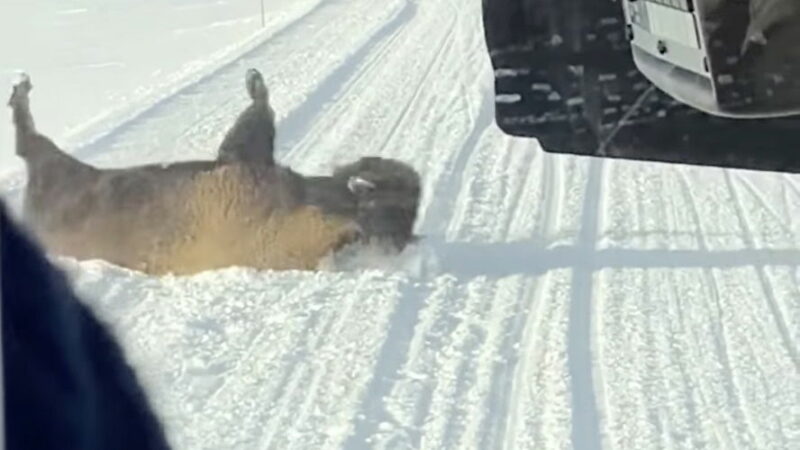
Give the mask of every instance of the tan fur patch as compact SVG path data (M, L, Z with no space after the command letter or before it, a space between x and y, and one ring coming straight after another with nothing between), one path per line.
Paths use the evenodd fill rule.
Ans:
M269 187L281 188L282 183L259 183L241 167L230 165L199 174L176 191L165 194L139 211L115 211L110 214L91 214L80 231L52 234L46 239L52 251L81 259L101 258L122 266L157 275L170 273L184 275L232 266L279 270L313 270L325 256L354 237L356 228L351 221L341 217L326 215L313 206L279 204L280 192L265 190Z

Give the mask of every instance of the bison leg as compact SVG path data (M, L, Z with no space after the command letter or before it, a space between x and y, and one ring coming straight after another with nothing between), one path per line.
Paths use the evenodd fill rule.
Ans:
M33 87L29 75L21 73L18 80L13 86L13 90L8 103L13 112L13 121L16 131L16 154L25 160L28 165L29 171L34 172L50 163L54 163L60 166L69 165L84 167L84 165L62 150L47 137L37 132L30 108L29 96Z
M249 69L246 74L245 87L252 101L250 105L238 116L234 124L227 133L218 150L218 159L222 161L244 163L250 165L259 165L274 166L274 143L276 130L274 120L274 113L269 102L269 93L260 72L255 69Z
M16 129L17 141L17 154L23 156L25 150L25 146L20 146L19 143L25 143L26 137L36 133L34 122L30 109L29 94L33 87L28 75L24 73L20 73L19 78L13 86L13 90L8 102L8 106L12 107L13 115L13 122Z
M12 108L14 125L16 129L16 154L24 160L27 168L27 181L24 194L23 210L26 221L38 232L46 228L57 229L59 224L64 224L68 217L76 217L83 214L73 206L82 201L81 194L87 181L94 179L95 169L79 161L59 148L51 139L37 132L30 109L29 95L32 89L30 78L25 74L21 74L14 86L8 104Z

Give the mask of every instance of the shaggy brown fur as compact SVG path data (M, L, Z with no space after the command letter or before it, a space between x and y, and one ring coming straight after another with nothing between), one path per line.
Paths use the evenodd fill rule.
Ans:
M96 208L75 226L61 227L55 231L41 233L44 242L53 252L82 259L100 259L155 275L170 273L179 275L232 266L243 266L261 269L287 270L292 269L308 270L315 269L319 261L332 251L355 239L357 230L353 221L342 216L323 214L319 208L302 204L288 205L277 204L275 194L263 188L264 184L279 185L279 181L264 182L256 179L257 174L266 178L282 176L272 169L253 173L232 163L201 172L160 195L149 197L143 202L120 208ZM104 187L100 187L84 197L86 202L97 204L96 198L103 195Z
M273 164L274 116L267 100L267 93L259 72L252 70L247 73L247 89L254 101L239 117L221 145L217 161L198 161L103 170L82 163L61 150L50 139L36 132L27 97L33 86L27 76L15 85L10 101L17 133L17 154L25 160L28 171L28 184L25 192L24 211L25 221L50 252L82 259L100 259L151 274L188 274L230 266L244 266L262 269L314 269L322 258L343 246L361 238L364 197L347 189L349 180L333 177L304 178L288 169ZM412 193L414 210L418 200L418 181ZM400 163L383 160L391 167L400 167Z

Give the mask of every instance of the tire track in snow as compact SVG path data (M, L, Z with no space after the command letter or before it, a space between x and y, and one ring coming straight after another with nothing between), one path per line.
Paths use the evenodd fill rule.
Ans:
M520 180L514 188L516 198L513 204L513 208L504 230L504 242L508 243L521 241L543 244L552 231L548 223L538 221L550 207L549 202L553 199L547 198L552 188L552 172L547 169L551 163L541 150L527 142L520 140L526 146L512 149L511 151L525 154L525 158L518 162L518 170L525 173L520 175Z
M773 316L784 347L788 355L798 371L800 371L800 357L797 346L791 338L785 317L775 297L774 290L768 279L764 266L759 264L754 266L762 289L765 295L767 304ZM754 249L759 248L759 244L754 237L752 228L744 212L744 208L740 196L731 176L730 171L725 170L725 180L731 193L736 210L736 215L742 230L746 244L749 248Z
M800 198L800 187L795 180L798 178L796 177L788 174L784 174L783 178L786 182L784 184L789 186L798 198L799 196Z
M571 294L571 273L567 270L554 270L532 280L533 287L526 299L528 307L523 334L520 339L520 346L517 350L521 359L515 370L512 387L511 402L508 406L508 418L503 435L502 445L497 448L511 449L570 448L571 409L569 399L570 391L566 350L569 338L567 331L569 326L568 313Z
M513 346L521 337L526 315L528 292L531 281L519 275L511 277L498 280L480 279L475 281L479 286L473 290L476 296L485 298L481 320L476 320L471 315L473 332L479 336L479 345L470 352L462 351L461 389L452 402L458 406L450 416L450 422L441 447L470 448L497 448L502 442L506 410L518 354ZM464 382L469 382L466 389L462 388Z
M326 370L327 364L321 364L316 361L310 361L304 364L293 365L284 380L275 391L281 398L278 409L273 409L266 428L266 432L259 441L259 448L283 448L273 444L279 431L285 436L293 429L301 428L308 419L310 408L319 391L322 377L328 375ZM348 320L358 299L351 294L343 298L344 308L328 309L325 316L316 320L321 323L319 332L313 334L301 352L316 353L324 346L327 339L341 334L343 324ZM365 287L366 281L362 276L358 281L353 292L361 291ZM310 326L302 335L306 338L312 331Z
M682 191L687 201L691 217L696 227L695 236L697 244L704 253L710 251L706 238L706 234L697 205L697 199L694 195L686 171L680 169L675 171ZM689 390L694 386L702 404L711 405L709 389L706 382L701 378L697 380L688 377L687 372L692 372L698 368L686 367L682 362L687 359L695 361L699 358L691 356L691 349L703 348L703 339L697 337L697 332L689 329L687 334L695 340L694 345L689 347L689 355L685 358L675 358L676 361L680 361L681 371L684 376L685 384ZM711 432L720 445L727 448L733 448L724 431L720 431L718 425L703 428L704 433L695 433L695 437ZM693 419L691 423L700 425L704 418L699 406L690 403L688 407ZM712 286L716 287L716 282L712 268L702 268L702 278ZM681 308L679 317L681 317L680 323L690 327L692 326L691 320L682 318L688 317L690 313L684 313L683 308ZM679 286L686 286L686 284L675 281L671 285L675 291ZM675 272L670 272L672 280L677 280ZM677 307L681 307L681 302L677 301ZM707 300L703 303L709 308ZM676 298L681 298L676 291ZM702 353L701 349L698 353Z
M356 102L364 102L364 93L376 90L376 85L389 81L380 79L381 72L388 67L394 67L392 59L398 57L393 50L400 54L408 44L400 41L403 36L413 34L414 29L407 25L419 15L417 3L409 0L406 4L406 11L402 12L405 30L396 32L383 45L373 52L370 59L342 89L337 96L339 100L326 112L325 117L316 122L308 121L304 131L290 137L289 141L298 141L288 153L286 159L307 164L308 154L313 154L316 147L327 141L328 136L340 126L341 118L351 114L350 110ZM453 27L449 27L439 46L430 46L438 49L423 66L422 76L415 80L415 88L410 96L394 103L392 99L382 98L381 109L391 104L393 113L391 125L379 131L381 143L375 146L369 145L368 150L360 149L355 156L359 156L362 152L372 155L399 157L399 155L386 155L386 149L389 143L398 133L411 112L419 109L423 87L428 85L434 68L438 68L445 62L443 56L452 45ZM397 103L403 103L399 113L394 112ZM395 92L404 98L407 94L405 90ZM339 155L330 153L328 161ZM352 100L353 105L347 101Z
M443 57L452 48L454 39L454 21L450 25L446 34L439 48L432 58L432 61L427 66L419 82L416 86L409 100L403 107L395 122L390 128L382 144L379 145L376 150L378 154L384 154L390 143L398 134L402 128L401 126L407 121L413 110L412 107L419 103L423 92L435 69L441 66L445 61Z
M259 440L258 448L277 448L272 444L277 437L278 431L285 432L293 427L294 421L298 419L299 412L295 409L313 395L317 372L314 371L314 363L305 357L306 361L296 363L288 367L273 392L273 400L278 402L277 407L271 409L271 413L264 427L264 433ZM299 334L303 337L297 344L296 350L300 355L296 359L305 359L301 356L311 354L322 346L322 340L330 336L324 331L314 332L319 326L323 330L327 328L337 319L346 319L349 315L351 309L348 304L343 313L334 315L334 311L328 310L323 314L319 314L319 311L314 311L308 321L304 332Z
M653 377L657 373L664 374L670 367L660 365L659 352L655 351L665 331L659 318L663 316L664 301L654 287L654 279L660 274L659 270L638 269L600 270L595 310L597 318L596 347L598 365L596 386L598 402L605 416L604 428L613 429L613 423L624 423L623 434L607 441L623 447L646 448L659 444L668 449L674 448L670 422L673 417L664 406L657 408L652 405L669 405L665 400L665 377ZM634 210L636 229L644 234L639 245L647 248L654 244L660 248L669 246L667 234L657 234L650 239L646 231L661 223L667 229L675 229L668 216L668 196L658 195L664 191L664 176L653 177L649 172L633 178L636 188L629 189L638 195ZM612 355L619 354L618 342L631 353L623 367L605 366L603 360L615 361ZM617 286L625 286L637 293L628 301L623 301L616 295L608 294ZM615 388L620 384L626 385L625 393ZM615 180L625 178L612 174L608 179ZM617 351L603 352L603 346ZM613 380L614 375L626 378ZM621 169L620 165L613 165L613 169ZM615 409L621 412L614 417ZM620 440L623 435L627 440Z
M354 436L347 448L361 448L367 444L372 448L394 448L399 441L414 440L427 446L440 447L453 446L461 428L460 418L464 416L464 394L469 385L466 381L473 378L476 364L473 358L484 337L480 324L490 301L484 296L474 294L491 288L480 280L471 283L452 285L461 295L441 297L434 296L430 301L444 302L446 306L436 306L433 310L441 313L434 316L435 322L419 321L420 316L414 317L415 333L428 343L437 342L435 361L432 367L427 365L414 369L416 360L402 357L397 358L397 363L404 366L402 371L399 366L390 373L412 375L412 380L434 380L432 387L426 394L419 394L415 397L420 399L416 417L423 422L398 423L396 418L386 414L371 415L377 420L369 421L372 425ZM386 401L383 396L373 397L373 405L378 406ZM418 439L410 435L416 429L420 429L422 435ZM408 350L419 347L408 339ZM423 324L433 325L433 329L419 329ZM394 384L394 389L403 386L402 381ZM411 323L406 323L405 329L414 329ZM428 303L426 311L435 305ZM410 353L405 351L398 354L404 356ZM386 395L391 386L386 385ZM399 424L401 429L393 431Z
M408 349L403 354L402 368L397 372L398 378L390 389L390 395L382 399L387 420L398 427L392 430L381 430L379 425L373 423L367 432L362 432L359 437L365 440L353 440L354 445L362 442L371 444L373 448L389 448L396 447L406 441L411 448L420 448L423 440L423 427L430 411L436 384L436 344L441 344L451 331L453 322L447 313L461 307L463 295L452 295L462 290L454 276L440 276L426 285L425 307L421 309L409 338Z
M348 372L353 369L340 359L335 359L324 365L313 371L310 378L299 395L290 396L290 406L298 409L287 409L289 426L272 427L273 431L281 431L281 438L285 439L286 434L291 434L292 430L299 432L305 427L314 428L312 409L325 402L320 400L332 385L349 382ZM345 296L347 303L344 310L337 310L320 335L324 339L345 334L348 321L364 320L366 317L355 317L351 320L347 317L352 314L356 314L364 295L355 293ZM378 369L386 358L394 358L392 346L383 344L376 349L375 362L371 372L370 384L383 376ZM337 415L352 421L352 411L357 409L365 395L371 399L369 386L365 386L359 396L351 399L352 404L346 409L341 403L342 411ZM402 346L402 341L391 331L397 328L394 324L396 313L387 309L385 326L390 328L386 335L382 336L381 342L392 342ZM404 302L409 292L406 283L398 284L401 280L390 277L389 281L394 285L399 285L398 295L393 296L391 304L399 305L414 304L410 301ZM346 443L344 428L337 438ZM370 284L364 284L364 291ZM276 448L284 448L278 444ZM401 328L400 333L405 333ZM411 296L411 300L417 296Z
M471 129L463 144L455 153L455 157L445 170L440 177L449 181L438 183L434 186L430 195L431 201L421 208L418 221L420 232L424 234L436 233L446 234L446 228L452 221L458 208L459 189L463 184L463 178L469 161L480 141L494 121L494 110L489 92L483 91L477 117L473 120Z
M418 218L418 228L423 235L444 235L442 241L448 241L451 237L447 231L448 225L452 226L459 207L459 190L462 185L469 161L479 143L487 133L494 120L493 93L491 89L491 79L489 70L478 71L476 82L470 71L483 65L479 63L473 66L457 58L448 62L457 75L450 75L451 83L445 89L453 89L452 84L457 84L458 88L454 101L461 105L463 109L449 110L450 117L464 110L467 115L468 131L460 144L444 142L455 150L445 157L440 158L438 172L429 171L425 174L429 184L424 188L428 192L420 206ZM483 44L482 40L470 43L457 38L458 49L452 50L458 56L476 54ZM455 17L456 26L471 30L470 24L465 22L463 10L450 1L448 1ZM479 99L475 113L472 106L475 102L470 99L472 91L465 83L475 83L480 88L477 92ZM438 155L446 148L441 145L434 145L438 140L429 138L430 145L424 147Z
M507 191L515 189L518 181L520 169L514 165L520 156L534 159L531 153L520 155L514 149L522 142L512 138L506 138L501 146L492 145L491 140L483 140L475 149L464 172L467 181L461 188L456 200L457 210L449 225L448 234L453 241L469 234L472 241L489 245L504 241L506 226L516 211L506 211L504 208L514 201L506 195Z
M752 421L742 403L741 389L731 363L731 334L726 323L721 319L718 324L718 332L713 334L713 347L719 362L722 367L721 371L724 376L725 384L724 388L732 415L741 416L736 418L743 427L744 439L752 444L754 437ZM709 274L706 278L709 282L708 285L709 295L702 297L707 299L709 316L722 318L725 312L722 302L721 285L718 274L712 269L707 269ZM735 448L731 440L732 430L728 429L719 435L720 439L726 442L726 448ZM742 430L736 430L741 434Z
M522 423L525 416L525 409L524 400L526 391L530 390L528 379L531 373L530 367L535 363L541 363L540 357L534 360L534 356L544 352L535 348L538 321L544 316L544 294L547 290L550 275L546 274L537 281L533 289L528 312L523 327L518 353L521 360L514 370L509 388L509 395L511 399L507 406L505 424L503 432L502 445L502 450L512 450L518 447L517 441L520 429L525 427ZM538 430L531 430L534 437L538 437Z
M496 288L496 284L479 278L472 281L465 285L467 301L464 309L455 315L458 323L452 334L453 341L447 350L455 350L448 355L446 351L444 356L449 359L443 366L443 371L446 375L444 389L434 392L434 401L441 394L441 408L432 408L439 413L446 409L446 414L435 414L429 423L432 427L427 427L433 436L433 442L438 442L440 447L463 447L465 443L460 440L468 430L466 422L470 412L479 408L467 397L471 387L477 385L480 380L479 370L482 361L479 357L481 347L486 346L488 329L485 325L495 299L493 295L486 292Z
M459 309L448 308L445 320L449 317L436 358L436 365L430 371L437 376L436 387L432 392L428 418L422 426L425 446L437 448L461 448L474 445L478 435L484 428L487 409L482 403L486 400L485 392L481 392L491 373L486 364L493 364L493 357L486 361L480 357L488 352L496 357L497 334L492 331L491 322L502 321L506 317L502 312L508 305L497 295L498 285L484 278L478 278L462 284L464 299ZM471 429L469 424L477 424L478 429Z
M784 236L789 238L790 242L794 243L792 238L794 237L790 225L785 225L788 221L790 224L790 218L780 215L770 204L763 195L753 183L753 182L746 177L740 174L735 177L739 184L745 187L752 197L756 200L760 207L768 213L772 219L769 223L771 226L775 226ZM730 175L732 183L734 175Z
M360 416L371 417L368 422L360 426L344 448L396 448L400 446L419 448L424 441L425 447L444 448L471 446L492 442L480 448L495 448L501 440L506 417L503 413L511 399L511 383L519 354L516 345L520 341L523 326L529 316L530 280L517 276L496 281L482 278L463 283L452 277L445 276L435 281L437 287L426 296L425 306L413 321L402 320L410 343L397 345L397 339L387 339L392 357L403 368L389 370L399 378L385 389L369 390L368 398L375 409L362 408ZM387 367L379 363L378 368Z
M595 309L600 315L597 321L597 336L603 336L596 343L596 356L599 363L598 372L602 370L603 377L597 379L597 402L603 413L607 437L606 448L653 448L654 424L649 416L646 403L646 383L648 371L644 370L646 363L648 329L644 328L644 337L641 333L646 317L642 310L646 308L648 299L638 297L647 296L647 292L637 288L643 284L648 274L637 270L621 271L602 270L598 273L595 289L601 293L595 300ZM629 358L621 365L618 361L621 347L625 348ZM637 291L636 300L625 301L627 291ZM620 385L624 385L626 389L615 389ZM623 290L618 286L627 286Z
M533 238L533 241L547 247L552 246L552 240L559 226L559 218L561 217L564 200L563 182L564 183L562 160L556 155L546 153L539 147L536 151L539 157L541 169L541 191L539 195L542 205L538 210L538 214L535 219L523 220L527 208L520 208L511 231L518 230L515 234L529 238ZM524 189L525 197L519 205L532 204L537 204L531 196L534 189ZM532 232L533 236L524 236ZM534 178L530 174L531 182Z
M544 203L537 221L539 224L539 235L544 243L551 238L556 229L558 219L560 215L560 205L562 200L561 189L561 184L563 180L561 176L561 165L557 163L555 156L543 158L543 164L542 185L544 189L542 196Z
M729 402L738 399L735 387L731 385L732 381L732 371L729 360L725 324L720 320L718 330L712 334L711 339L712 354L716 357L716 363L721 366L721 370L727 382L723 389L727 396ZM718 279L712 268L708 267L702 269L702 278L705 282L709 295L701 295L702 302L709 317L720 317L722 310L720 302L720 289ZM698 243L700 249L705 252L711 251L705 237L706 235L696 199L684 171L680 171L682 186L689 201L691 214L696 226ZM735 448L727 430L720 430L718 425L711 427L719 445L725 448ZM716 397L715 393L707 381L700 378L698 388L706 404L713 404L712 398ZM701 337L694 336L696 344L704 349L707 345ZM717 308L716 313L712 313L713 306ZM699 359L694 357L695 362Z
M539 168L547 165L549 163L536 161L542 157L537 148L531 148L530 143L520 140L514 140L518 144L524 144L523 148L514 148L508 149L511 157L506 169L505 178L508 182L503 184L504 190L501 201L502 211L499 215L502 219L495 227L497 239L502 242L508 242L515 238L513 231L519 219L530 206L537 193L525 189L535 176ZM528 230L520 229L521 233L525 231L529 233L536 227L528 223ZM541 171L548 170L542 167ZM540 196L547 195L543 192ZM542 183L548 183L544 179Z
M364 68L363 63L370 56L377 54L376 61L380 60L380 55L388 49L393 40L401 29L413 20L417 13L417 4L409 0L404 0L403 5L394 17L377 30L365 41L364 45L360 47L319 84L300 106L289 113L278 125L278 130L289 130L280 132L283 138L292 148L286 155L286 159L291 159L298 146L291 144L300 140L313 128L315 120L323 111L324 105L343 95L342 90L359 78L369 73L369 68Z
M723 316L725 310L722 304L721 287L718 271L712 267L704 267L702 271L702 277L706 282L706 287L708 294L699 296L706 312L706 316L718 318L716 329L710 331L710 344L701 336L694 336L697 347L702 348L710 345L711 353L716 357L715 365L720 368L718 374L724 380L722 390L725 398L719 400L727 403L731 412L729 420L739 422L734 424L726 423L730 428L723 430L719 430L719 424L711 427L720 446L724 448L737 448L731 439L732 434L737 434L742 431L736 428L735 433L733 427L744 425L745 439L751 443L754 438L752 422L742 404L741 390L736 381L735 375L731 362L731 343L730 334ZM711 251L706 239L706 235L697 204L697 200L685 175L684 171L680 171L682 184L685 193L690 203L690 210L697 227L699 248L704 252ZM709 405L713 405L718 397L717 392L718 386L710 385L707 379L699 377L698 383L704 402ZM729 175L727 170L723 170L723 175L726 179ZM699 361L704 358L695 356L694 360ZM734 197L734 203L739 202ZM736 438L743 439L738 434ZM733 192L729 190L731 197Z
M463 87L463 79L468 77L469 73L459 62L461 54L458 50L468 53L468 49L461 45L460 49L455 47L459 44L456 34L464 29L462 9L455 6L452 0L447 0L438 4L449 11L436 10L435 12L428 11L428 20L439 27L441 17L452 16L452 20L446 28L445 36L439 39L436 52L431 63L427 64L422 78L413 91L410 101L406 102L397 119L390 127L390 131L386 136L384 141L377 146L377 153L419 163L423 153L411 146L403 145L403 132L410 128L402 126L410 122L414 125L427 121L425 113L436 109L447 111L447 115L453 116L452 105L459 102L464 104L467 93L463 91L450 98L450 103L446 102L447 97L438 92L434 88L440 78L445 78L451 83L457 83ZM425 144L435 142L441 133L442 122L436 124L432 133L428 134L424 140ZM387 152L390 142L401 141L396 147L405 150L402 152ZM424 39L425 46L430 48L432 39ZM422 95L426 90L433 91L433 94ZM423 148L437 148L433 145L423 145ZM433 80L434 74L439 76ZM426 103L421 102L426 97ZM446 116L439 116L442 120Z
M657 271L645 271L643 279L642 289L644 293L643 304L640 310L643 322L645 351L641 352L644 356L642 364L642 374L644 380L642 384L642 395L650 403L663 403L664 388L656 383L650 375L659 371L661 367L657 358L650 355L647 350L657 348L659 327L653 323L655 318L659 316L655 309L654 303L661 301L653 288L653 279L657 275ZM644 415L656 435L665 436L664 448L671 449L675 448L666 430L673 428L669 425L670 417L661 410L650 408Z
M537 322L544 316L545 295L548 291L550 274L546 274L535 281L535 288L531 290L531 298L521 336L522 346L517 349L521 360L512 373L504 397L512 399L507 405L502 421L502 449L516 449L522 420L525 416L523 401L525 391L531 389L527 380L532 366L539 366L542 361L533 361L533 355L540 353L533 348ZM546 242L555 232L560 214L562 198L561 189L561 166L555 155L544 153L537 143L535 151L537 157L534 161L539 168L541 174L540 181L541 189L539 195L543 204L538 211L537 221L523 220L528 213L523 205L535 204L532 197L536 191L528 187L534 180L535 167L530 167L517 211L508 229L508 235L523 235L533 230L535 241Z
M247 398L250 403L258 402L261 407L248 413L248 417L242 417L237 426L241 427L251 439L255 439L264 432L263 422L283 417L280 415L285 399L292 393L287 391L293 381L308 376L309 368L308 360L319 351L319 342L323 336L319 331L324 320L330 317L330 308L317 299L323 293L321 287L313 286L307 293L302 289L291 289L287 295L304 299L305 307L312 312L300 320L294 320L284 325L283 335L289 338L277 343L273 332L267 333L265 329L258 330L243 348L238 360L236 382L217 392L213 399L224 404L217 403L210 405L229 409L233 409L236 399ZM264 360L259 363L274 367L275 362L273 358L294 359L295 364L282 366L282 373L277 370L272 371L266 380L257 384L245 381L247 377L266 376L247 369L250 368L242 364L258 365L252 361ZM244 442L238 442L236 447L243 446ZM290 311L296 307L285 306ZM264 349L272 349L265 355ZM225 378L226 382L234 375ZM288 301L285 297L281 302Z
M396 378L400 376L403 362L403 356L409 353L423 306L429 295L422 295L429 290L417 285L397 301L395 310L391 315L390 326L376 363L371 380L362 397L358 415L361 419L356 418L356 422L353 431L345 442L342 448L349 449L372 448L370 440L378 434L382 424L396 422L386 410L385 401L390 393L392 385Z
M788 223L788 228L793 235L794 235L796 229L800 230L797 226L797 224L794 217L791 197L789 193L791 188L786 186L791 183L785 182L781 183L781 198L784 210L786 211L786 220Z
M662 319L665 327L669 328L670 334L661 336L657 353L660 357L662 367L677 374L675 378L668 377L664 382L663 390L669 404L678 404L677 410L682 407L678 412L670 411L671 415L683 414L671 420L676 424L665 429L661 434L665 436L679 436L690 440L693 447L700 447L702 442L707 439L706 431L701 427L702 422L695 397L697 389L686 363L690 351L686 335L691 334L689 317L682 304L683 297L678 290L679 283L674 271L666 271L663 276L669 281L668 285L670 289L664 293L666 306L658 310L658 314L665 313L664 317L674 317L678 318L677 325L672 325L667 321Z
M439 418L441 412L448 404L440 405L450 397L440 395L438 388L442 385L451 386L451 380L456 378L457 373L452 370L451 359L458 354L452 350L442 355L441 349L446 346L452 349L453 333L466 318L464 312L471 302L465 292L466 287L458 283L454 277L445 276L434 279L426 289L429 293L424 300L425 306L414 319L413 323L406 323L405 329L411 332L406 349L394 358L401 367L391 372L399 378L390 386L386 384L380 393L386 392L389 396L367 397L380 414L365 424L352 438L346 448L362 448L367 445L371 448L395 448L402 443L407 447L419 448L422 444L433 445L426 429L430 422ZM362 413L361 417L371 417Z
M535 281L526 277L527 283L535 284L535 289L526 289L517 298L515 315L519 317L510 328L504 347L506 352L514 355L513 360L506 363L506 368L492 376L492 392L486 399L496 405L486 421L481 448L515 448L519 430L519 420L525 417L526 409L531 406L520 400L525 397L524 391L532 389L527 381L532 371L531 366L540 366L541 362L532 362L532 355L539 353L532 348L536 341L533 335L542 323L538 323L545 315L543 307L546 300L542 297L548 293L547 274ZM502 202L513 200L502 209L510 214L506 219L494 224L494 230L501 233L494 238L507 241L527 237L532 233L543 241L553 235L562 200L560 187L556 185L560 180L560 166L552 155L546 154L536 145L533 149L527 147L531 145L531 141L509 138L509 143L500 150L508 154L530 151L532 159L520 161L512 160L502 166L526 169L515 183L512 176L505 177L511 186L502 198ZM532 220L529 208L540 203L538 221ZM541 436L533 442L547 440ZM538 182L540 189L531 188ZM513 144L526 147L516 149ZM470 199L470 196L464 195L461 199Z
M320 274L311 280L304 273L261 275L248 281L274 292L261 298L265 303L250 301L244 317L246 329L257 331L255 338L240 341L239 346L214 350L218 356L238 361L231 374L221 375L229 385L206 401L206 406L192 411L203 413L196 422L207 422L213 415L220 436L205 436L206 448L287 448L299 446L307 448L338 447L346 432L341 426L357 402L364 378L378 353L389 315L387 307L392 305L400 277L377 277L373 274ZM200 427L193 430L202 434L210 431ZM209 310L199 303L197 311ZM224 327L234 330L232 322ZM363 305L365 297L371 300ZM273 325L264 326L265 320ZM195 444L185 448L198 448Z
M482 280L476 280L463 285L465 300L461 310L451 310L447 313L452 319L452 329L440 354L436 389L432 392L429 416L423 427L425 431L425 441L437 447L457 446L457 439L465 430L464 422L467 409L471 406L465 396L471 384L476 382L476 370L479 363L474 359L486 337L485 328L481 326L487 310L490 306L491 297L480 294L491 288Z
M519 277L508 281L519 285L516 295L517 300L511 308L510 318L508 326L498 325L492 329L502 328L506 333L497 349L501 358L500 362L494 362L497 367L489 377L490 385L487 395L487 406L484 420L486 424L481 430L476 426L467 428L482 432L481 437L473 440L480 444L479 448L501 448L506 442L506 431L509 421L514 419L508 413L516 399L514 395L514 385L518 372L518 368L524 356L520 355L520 342L523 338L525 329L532 314L533 290L534 281ZM507 298L515 298L511 294ZM502 289L509 289L502 285ZM525 301L528 297L532 300Z

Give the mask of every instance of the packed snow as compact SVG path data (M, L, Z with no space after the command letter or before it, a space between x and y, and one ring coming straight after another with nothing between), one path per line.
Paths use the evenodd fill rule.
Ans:
M800 449L800 176L544 154L534 140L506 137L493 123L492 74L481 27L480 0L265 0L266 18L263 28L258 0L68 0L4 0L0 5L0 75L10 80L17 69L29 71L33 82L32 105L38 128L83 160L105 168L212 157L224 133L248 99L243 87L245 70L253 66L264 73L278 120L278 160L304 173L322 173L366 154L394 157L412 164L423 176L425 189L417 231L426 238L399 258L358 255L347 265L316 272L262 272L236 267L187 277L150 277L101 262L58 259L85 298L118 334L141 376L176 449L410 448L561 449ZM0 128L0 194L17 208L25 177L21 161L14 155L10 114Z

